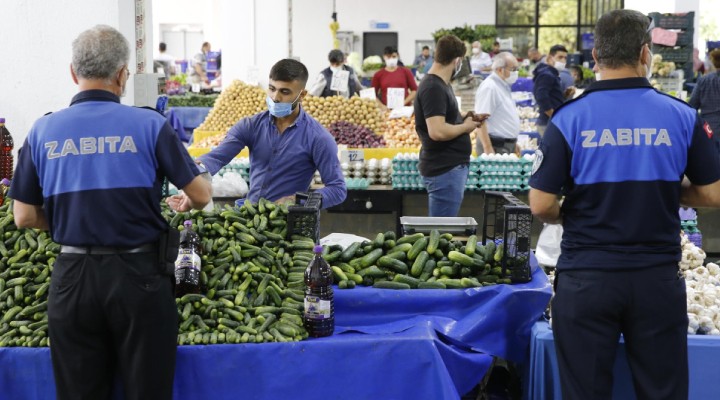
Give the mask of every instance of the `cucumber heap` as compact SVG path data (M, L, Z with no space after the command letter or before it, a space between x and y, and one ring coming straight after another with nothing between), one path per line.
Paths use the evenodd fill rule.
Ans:
M454 240L451 234L441 234L436 230L432 230L429 237L422 233L404 236L397 240L394 232L379 233L372 242L355 242L343 251L338 250L327 254L324 258L331 264L339 289L352 288L358 285L389 289L445 289L478 287L511 283L510 279L504 276L500 265L503 255L503 246L490 242L484 246L478 243L475 234L469 237L466 244Z
M11 201L7 198L0 210L0 347L13 346L35 347L48 345L47 304L50 276L54 262L60 249L59 245L51 241L48 233L30 229L18 229L14 223Z

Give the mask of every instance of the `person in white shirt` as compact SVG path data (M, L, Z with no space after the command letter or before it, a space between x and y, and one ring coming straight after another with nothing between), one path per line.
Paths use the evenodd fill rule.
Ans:
M518 63L515 57L509 52L501 52L493 58L492 69L492 74L480 84L476 92L474 112L478 114L491 114L487 121L476 132L479 136L476 146L476 154L487 153L517 153L517 139L520 129L520 120L516 105L511 95L511 85L518 79Z
M166 78L174 75L177 73L176 58L166 52L167 47L166 43L162 42L159 45L159 55L155 57L154 61L159 62L162 64Z
M489 54L482 51L482 47L480 41L476 41L472 43L472 55L470 59L470 63L471 69L473 74L478 74L483 71L489 71L492 64L492 60Z
M312 87L308 92L308 95L324 97L339 95L344 97L349 98L357 94L362 90L362 86L356 73L352 67L345 65L345 54L341 51L337 49L330 51L328 57L331 66L321 71ZM344 70L349 72L348 82L346 91L335 91L331 90L331 85L333 77L336 73Z

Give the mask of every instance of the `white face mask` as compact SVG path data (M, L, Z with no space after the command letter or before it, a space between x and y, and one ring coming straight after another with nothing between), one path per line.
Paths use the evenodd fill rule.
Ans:
M518 76L518 71L511 71L509 77L505 79L506 82L511 85L515 83L517 81L519 74Z
M596 73L595 74L595 79L596 81L600 81L602 80L601 78L601 74L602 73L598 72Z
M462 68L462 64L463 62L461 58L458 64L457 62L453 75L452 74L452 78L455 78L461 70Z
M397 67L398 63L398 58L389 58L385 60L386 62L386 66L389 67Z
M646 66L646 78L649 80L652 76L652 70L653 56L652 52L649 52L649 57L650 59Z
M559 61L555 61L554 63L554 67L558 70L564 70L567 63Z
M478 48L472 48L472 53L476 55L479 54L480 54L480 49Z

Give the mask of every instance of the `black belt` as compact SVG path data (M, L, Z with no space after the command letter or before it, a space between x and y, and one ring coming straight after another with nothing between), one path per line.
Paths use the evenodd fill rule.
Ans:
M490 137L491 142L500 143L514 143L518 140L517 139L505 138L498 138L491 136Z
M157 244L146 244L140 246L131 248L123 247L90 246L84 246L80 247L61 245L61 253L82 254L108 255L117 254L153 253L157 251Z

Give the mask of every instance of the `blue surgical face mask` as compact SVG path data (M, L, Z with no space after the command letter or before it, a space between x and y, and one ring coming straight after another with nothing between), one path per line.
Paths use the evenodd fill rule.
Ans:
M286 117L292 113L294 106L295 102L299 99L301 93L300 92L293 102L289 103L277 102L279 103L274 102L268 94L266 101L269 111L271 115L277 118L281 118Z

